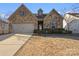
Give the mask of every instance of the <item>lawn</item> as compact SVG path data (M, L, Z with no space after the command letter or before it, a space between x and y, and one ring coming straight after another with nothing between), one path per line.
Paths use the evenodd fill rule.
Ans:
M22 56L60 56L69 55L67 56L72 55L79 55L79 42L78 37L71 36L67 35L40 35L34 34L21 48L17 51L15 55Z

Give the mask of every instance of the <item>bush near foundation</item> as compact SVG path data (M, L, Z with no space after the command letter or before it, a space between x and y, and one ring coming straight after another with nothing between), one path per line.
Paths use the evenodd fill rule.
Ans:
M73 31L69 31L62 28L59 28L54 30L53 29L52 33L61 34L71 34L72 32Z
M62 28L57 28L59 29L48 29L38 30L34 30L34 33L38 33L47 34L71 34L72 32L73 31L69 31Z

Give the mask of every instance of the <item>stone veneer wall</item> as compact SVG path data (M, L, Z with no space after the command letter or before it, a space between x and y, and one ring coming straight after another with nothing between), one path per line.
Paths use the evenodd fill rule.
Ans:
M34 24L35 30L37 27L37 19L27 8L23 5L22 5L9 17L8 21L9 19L9 24L10 28L9 29L11 33L12 31L12 26L10 25L15 24ZM19 14L22 12L24 12L24 15L22 16Z
M56 28L63 28L63 18L56 11L52 11L44 18L44 26L45 28L51 28L51 21L55 19L55 22L56 22ZM55 18L56 18L56 19Z

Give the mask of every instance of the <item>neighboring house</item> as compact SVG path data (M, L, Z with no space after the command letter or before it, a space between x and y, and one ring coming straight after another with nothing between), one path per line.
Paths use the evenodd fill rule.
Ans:
M0 34L3 34L2 25L2 21L0 19Z
M5 21L4 20L2 24L3 34L5 34L9 33L9 23Z
M5 34L9 33L9 27L8 24L9 26L8 22L4 21L0 19L0 34Z
M79 33L79 13L67 13L67 14L65 14L65 16L64 16L64 21L65 21L65 23L64 24L66 25L64 27L66 30L69 30L72 31L72 33ZM66 24L65 23L66 23Z
M49 29L56 28L62 28L63 26L63 17L54 9L48 14L43 14L43 10L41 9L39 9L37 14L33 14L30 10L27 10L29 9L22 4L12 15L8 18L9 22L9 27L10 25L9 32L15 32L13 33L19 32L17 33L23 32L21 33L29 32L33 29L44 30L42 29L49 28Z

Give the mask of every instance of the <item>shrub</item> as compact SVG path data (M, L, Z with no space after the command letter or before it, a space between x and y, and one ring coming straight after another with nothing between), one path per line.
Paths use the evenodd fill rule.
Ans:
M72 32L73 31L69 31L62 28L57 28L59 29L51 30L53 29L48 29L38 30L34 30L34 33L38 33L49 34L71 34Z
M38 30L36 29L35 28L34 33L38 33Z

